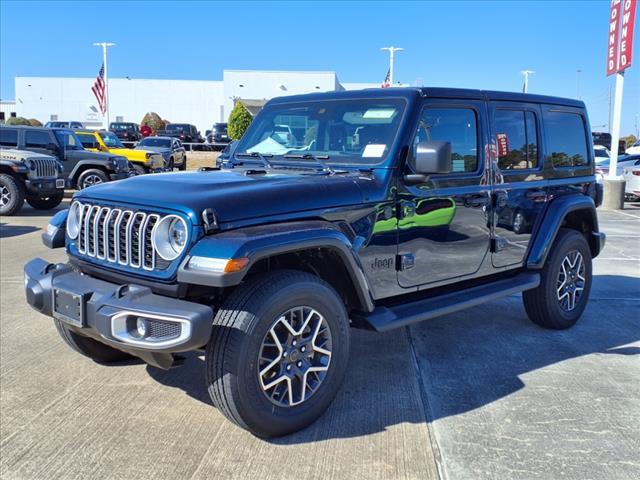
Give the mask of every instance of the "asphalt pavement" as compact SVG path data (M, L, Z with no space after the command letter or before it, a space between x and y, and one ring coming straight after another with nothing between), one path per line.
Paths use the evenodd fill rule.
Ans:
M519 295L385 334L352 330L352 354L345 384L327 413L308 429L282 439L263 441L230 424L211 404L204 385L203 357L191 354L182 367L165 372L135 361L111 367L98 365L66 348L50 320L30 309L24 302L22 265L37 255L52 261L64 261L64 251L46 249L39 239L50 215L26 207L18 217L0 218L0 479L66 478L163 479L237 478L248 479L380 479L397 478L420 479L640 479L640 204L629 205L625 211L599 211L601 229L608 234L606 250L594 263L594 285L587 310L575 328L560 332L546 331L528 322Z

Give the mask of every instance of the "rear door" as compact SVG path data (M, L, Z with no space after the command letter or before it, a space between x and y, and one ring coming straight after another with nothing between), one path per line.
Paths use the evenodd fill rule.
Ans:
M495 166L493 202L494 206L493 220L494 236L494 246L492 256L492 264L496 267L515 266L523 262L533 232L540 218L547 201L547 187L544 179L541 147L542 143L541 112L537 104L509 102L489 102L489 109L493 136L497 145L497 162Z

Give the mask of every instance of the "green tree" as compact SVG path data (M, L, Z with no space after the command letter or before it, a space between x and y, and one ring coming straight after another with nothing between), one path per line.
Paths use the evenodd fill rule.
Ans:
M23 117L11 117L6 120L6 125L20 125L31 126L29 120Z
M228 134L231 139L235 140L239 140L253 120L252 116L240 101L237 101L229 117L228 124Z
M156 134L158 131L163 130L165 126L163 121L157 113L153 112L148 112L142 120L140 125L142 126L146 125L152 130L152 134Z
M29 124L34 127L42 127L43 125L39 120L32 118L30 119L28 119Z

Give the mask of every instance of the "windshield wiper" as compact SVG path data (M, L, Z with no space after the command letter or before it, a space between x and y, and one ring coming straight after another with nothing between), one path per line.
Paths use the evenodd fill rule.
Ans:
M241 153L235 153L234 156L237 157L245 157L258 158L264 164L265 168L269 169L273 168L272 164L268 161L266 157L273 157L273 154L262 154L258 152L243 152Z
M301 159L310 159L315 161L321 168L321 170L327 172L331 174L335 174L335 170L330 166L323 161L331 158L327 155L319 156L315 156L311 154L307 153L305 154L285 154L282 158Z

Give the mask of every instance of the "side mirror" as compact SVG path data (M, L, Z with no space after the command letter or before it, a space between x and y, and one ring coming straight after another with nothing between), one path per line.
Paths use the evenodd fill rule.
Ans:
M430 142L421 142L417 145L416 154L409 158L408 163L414 173L405 176L405 181L410 184L421 183L425 182L430 174L446 174L451 172L452 165L451 154L451 143L443 141L432 141Z

